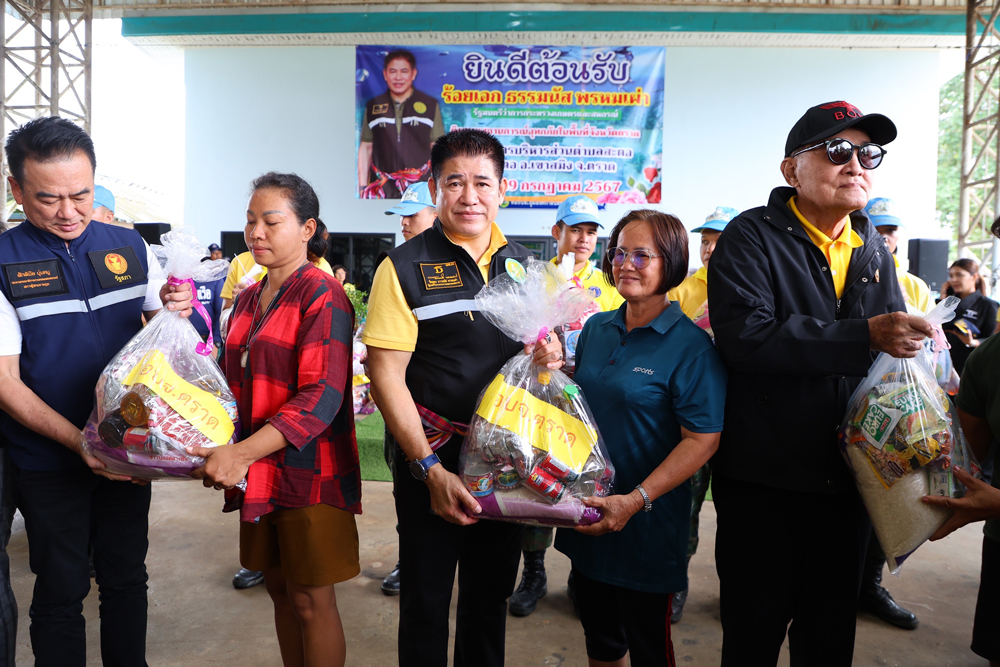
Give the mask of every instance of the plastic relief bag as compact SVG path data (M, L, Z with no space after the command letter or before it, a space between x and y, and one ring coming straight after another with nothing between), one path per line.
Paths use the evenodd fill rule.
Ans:
M104 462L109 472L141 479L182 478L205 463L203 458L191 456L185 450L186 446L211 447L233 443L240 434L235 399L221 370L213 358L211 340L206 344L189 321L164 308L135 336L130 340L105 368L96 388L96 406L84 430L86 451ZM191 233L181 230L163 234L160 246L153 246L153 251L163 264L174 285L192 280L209 281L224 277L229 269L226 260L200 261L209 254ZM197 301L193 317L203 316L204 308Z
M460 474L483 510L479 517L537 525L572 525L593 523L601 519L600 511L583 505L582 497L607 495L612 489L614 473L596 424L580 390L564 373L532 364L531 357L520 353L507 362L496 377L481 394L460 456ZM566 281L555 265L529 260L526 265L507 259L507 274L492 280L476 297L478 310L507 335L526 344L542 340L560 324L575 321L593 304L591 293Z
M965 492L955 482L952 472L953 465L959 465L975 474L978 468L952 415L952 405L935 372L935 341L929 340L915 359L898 359L883 353L878 357L869 374L852 395L845 420L840 431L841 450L851 469L875 531L892 571L896 572L907 557L951 517L952 510L924 504L920 498L925 495L945 495L956 497ZM951 320L959 300L950 296L924 317L934 327Z

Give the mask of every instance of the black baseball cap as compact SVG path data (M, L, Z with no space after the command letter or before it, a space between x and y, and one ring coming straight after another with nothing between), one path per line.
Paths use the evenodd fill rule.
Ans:
M210 252L215 251L221 251L221 249L219 245L214 243L208 246L208 249Z
M834 101L812 107L795 123L787 138L785 148L785 157L789 157L799 147L816 143L831 137L846 129L854 127L868 134L872 142L883 145L892 142L897 136L896 126L888 117L878 114L865 115L856 107L846 101Z

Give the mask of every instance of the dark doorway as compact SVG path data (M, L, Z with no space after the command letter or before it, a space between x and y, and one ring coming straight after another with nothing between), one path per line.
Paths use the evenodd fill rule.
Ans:
M377 259L381 253L391 250L394 246L395 235L335 234L331 233L328 238L329 246L326 257L331 266L339 264L345 266L348 271L348 281L361 291L370 292L374 276Z
M221 248L224 257L231 260L241 253L247 251L243 232L237 232L225 231L221 233Z

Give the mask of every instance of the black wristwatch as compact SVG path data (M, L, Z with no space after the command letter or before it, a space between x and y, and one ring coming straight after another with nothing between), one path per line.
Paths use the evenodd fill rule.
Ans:
M410 470L412 475L418 480L423 481L427 479L429 475L429 469L440 462L440 461L436 454L432 453L431 455L423 459L416 460L410 463Z

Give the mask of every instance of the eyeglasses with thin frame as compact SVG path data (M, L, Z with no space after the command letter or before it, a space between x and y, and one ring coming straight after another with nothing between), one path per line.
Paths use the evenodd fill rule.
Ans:
M648 266L652 258L663 256L659 254L652 254L645 250L639 249L631 251L627 251L619 247L613 247L608 249L607 254L609 260L613 266L618 267L623 266L626 260L630 257L633 265L636 269L642 270Z
M842 165L850 162L855 152L857 152L860 165L867 170L872 170L878 167L887 152L881 145L869 142L860 145L856 145L846 139L836 138L812 145L794 152L790 157L795 157L803 153L825 146L827 155L831 162L837 165Z

